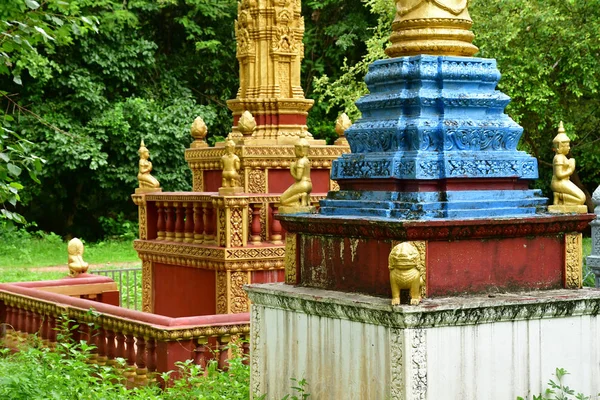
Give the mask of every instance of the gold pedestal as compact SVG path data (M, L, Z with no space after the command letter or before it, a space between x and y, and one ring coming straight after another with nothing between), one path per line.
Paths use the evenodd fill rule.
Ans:
M583 205L551 205L549 206L548 207L548 212L554 214L580 213L584 214L588 212L587 206Z

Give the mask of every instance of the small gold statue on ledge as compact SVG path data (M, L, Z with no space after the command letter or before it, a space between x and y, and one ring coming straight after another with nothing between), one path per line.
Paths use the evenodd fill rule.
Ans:
M68 249L68 258L69 276L76 277L81 274L86 273L88 269L88 263L83 260L84 246L81 240L77 238L74 238L69 241L67 251Z
M222 186L219 190L219 195L230 195L244 192L244 188L239 185L240 176L238 171L241 167L241 163L239 158L235 153L235 143L229 136L225 143L225 154L221 157L222 177Z
M139 183L139 187L135 191L136 194L142 193L161 192L160 184L156 178L151 175L152 168L152 164L149 160L149 152L145 145L142 139L140 147L138 151L140 157L139 164L139 171L137 176Z
M404 242L395 246L392 250L389 256L389 261L390 279L392 294L391 305L399 305L400 301L401 289L410 289L410 305L418 305L421 300L421 286L425 283L418 268L419 259L420 255L416 247L410 242Z
M310 194L312 190L312 182L310 177L311 167L308 155L310 146L304 132L300 137L295 145L295 151L296 161L292 162L290 168L290 172L295 181L281 196L279 208L279 213L289 213L312 212L316 209L310 205Z
M566 157L570 150L570 140L565 131L562 120L559 125L557 136L553 140L553 149L556 154L553 159L553 175L551 183L551 188L554 193L553 205L548 207L549 213L587 213L587 208L585 205L586 197L583 191L570 181L570 176L574 173L576 164L574 157L570 159Z

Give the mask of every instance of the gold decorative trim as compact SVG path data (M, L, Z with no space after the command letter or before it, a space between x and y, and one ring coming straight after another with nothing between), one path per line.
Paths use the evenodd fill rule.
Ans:
M248 175L246 192L251 193L267 193L267 170L258 169L254 169L248 170L247 168L247 175Z
M217 271L216 276L216 314L228 314L229 310L228 305L229 305L228 298L228 293L229 271Z
M147 210L146 203L145 203L138 205L139 227L139 239L144 240L148 239L147 230Z
M154 310L153 303L152 298L153 300L152 290L153 292L153 265L151 261L145 260L142 263L142 311L145 312L152 313Z
M193 191L196 192L203 192L204 190L204 181L203 170L198 168L194 168L192 169L193 181Z
M286 233L285 242L285 283L288 284L295 285L297 282L297 257L296 253L297 243L297 234L293 233Z
M583 274L582 251L582 233L571 233L565 235L565 288L570 289L578 289L582 287L583 281L582 272Z
M229 289L229 313L235 314L236 313L244 313L249 311L250 305L248 297L246 293L243 289L243 286L250 283L250 272L242 271L228 271L230 284Z

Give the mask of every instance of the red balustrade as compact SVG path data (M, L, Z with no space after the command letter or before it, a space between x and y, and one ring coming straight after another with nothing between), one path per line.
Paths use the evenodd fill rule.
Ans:
M79 325L75 333L77 339L86 340L95 347L90 361L103 365L115 365L117 357L125 359L126 365L123 373L132 384L144 384L155 379L157 374L177 370L176 363L191 360L205 368L210 360L215 360L221 369L226 370L231 353L230 344L234 338L247 338L249 333L249 314L228 314L193 317L172 318L135 311L93 301L40 290L44 286L52 286L53 282L42 282L38 284L0 284L0 332L6 346L16 346L28 335L38 335L51 345L57 341L57 330L63 323L62 317ZM248 345L242 342L241 349L244 354L248 354Z

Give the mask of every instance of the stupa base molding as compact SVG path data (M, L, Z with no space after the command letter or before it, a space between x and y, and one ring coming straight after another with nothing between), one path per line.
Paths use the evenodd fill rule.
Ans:
M574 291L563 290L502 294L493 297L477 296L423 300L420 306L391 306L388 299L278 284L267 285L253 285L247 288L252 304L251 329L251 389L254 394L267 394L267 398L281 398L290 391L291 378L307 380L307 391L316 399L391 399L395 400L480 399L510 399L544 392L549 379L553 379L556 367L569 371L564 383L586 394L600 392L600 348L596 337L600 327L600 291L589 289Z

